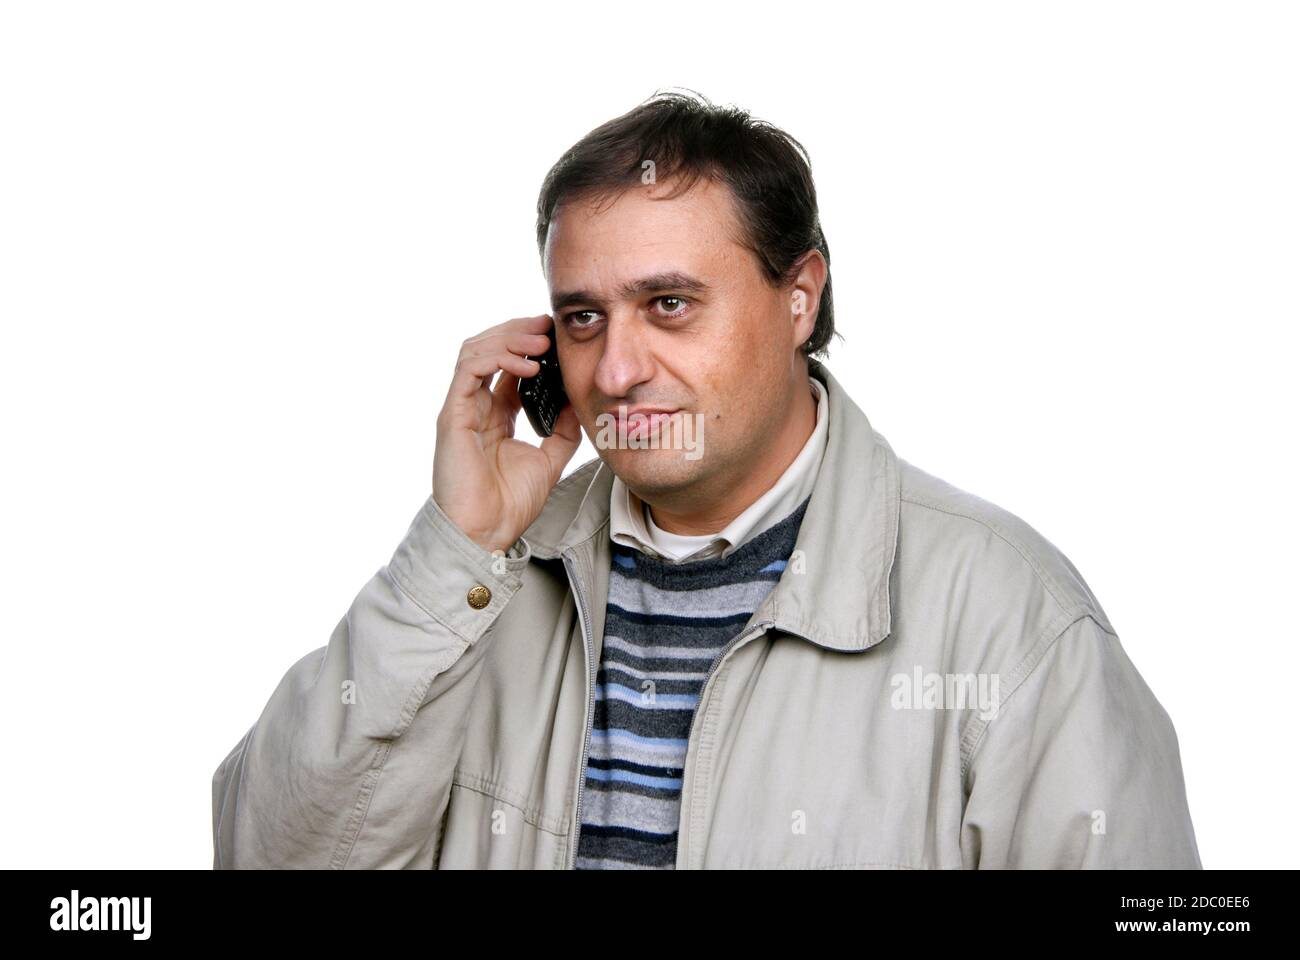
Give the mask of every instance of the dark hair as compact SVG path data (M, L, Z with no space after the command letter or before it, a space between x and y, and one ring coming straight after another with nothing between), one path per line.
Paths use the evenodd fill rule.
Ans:
M786 133L736 107L719 107L692 91L688 94L659 91L634 109L594 129L563 154L545 177L538 199L536 231L539 252L543 254L548 231L559 205L578 196L617 192L643 183L643 163L651 160L656 181L682 174L682 185L671 196L689 189L702 175L726 184L735 198L745 236L740 240L757 256L767 280L775 287L793 281L801 257L815 247L826 260L828 269L813 332L801 348L806 357L825 352L834 330L828 245L821 227L809 156L801 144Z

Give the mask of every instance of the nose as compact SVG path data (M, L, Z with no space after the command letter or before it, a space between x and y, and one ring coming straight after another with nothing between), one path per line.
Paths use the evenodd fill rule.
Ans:
M635 386L651 379L654 373L654 363L647 340L635 317L610 315L603 339L603 350L595 372L594 384L601 394L614 399L626 397Z

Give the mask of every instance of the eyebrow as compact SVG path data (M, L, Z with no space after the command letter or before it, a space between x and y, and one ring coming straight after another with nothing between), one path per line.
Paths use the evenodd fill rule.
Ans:
M632 299L648 293L672 290L696 294L705 292L710 289L708 284L687 274L676 271L666 271L623 283L618 289L618 295L624 299ZM600 296L585 290L557 292L552 298L552 309L556 311L577 304L600 304L604 302Z

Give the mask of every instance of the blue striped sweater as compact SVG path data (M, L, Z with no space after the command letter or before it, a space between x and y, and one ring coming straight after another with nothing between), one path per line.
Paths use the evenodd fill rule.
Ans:
M725 646L745 630L750 618L784 572L808 503L806 499L792 514L723 556L678 563L653 557L615 543L613 548L603 646L597 675L590 747L584 779L577 869L673 869L675 862L683 769L692 720L706 677Z

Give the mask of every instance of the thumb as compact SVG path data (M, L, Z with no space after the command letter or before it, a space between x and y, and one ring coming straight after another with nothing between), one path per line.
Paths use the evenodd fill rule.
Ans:
M551 436L542 439L540 448L547 459L551 469L552 484L558 481L564 467L572 457L580 444L582 435L580 426L574 407L569 403L564 408L555 422Z

